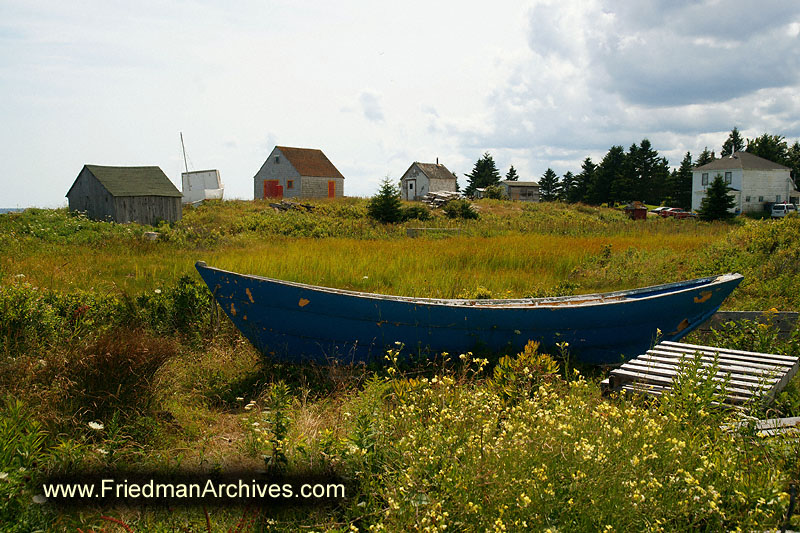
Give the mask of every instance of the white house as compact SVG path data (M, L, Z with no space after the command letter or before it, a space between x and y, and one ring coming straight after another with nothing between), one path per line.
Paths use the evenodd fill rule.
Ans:
M280 146L275 147L254 177L254 199L275 198L338 198L343 196L344 177L321 150Z
M763 211L769 208L771 204L785 202L796 202L800 196L790 176L790 168L746 152L737 152L728 156L724 156L709 163L693 169L692 190L692 210L698 210L709 186L718 174L722 176L726 183L732 190L730 194L735 198L734 212L738 213Z
M413 162L401 178L401 192L403 200L418 200L426 194L430 192L450 191L455 193L457 177L448 170L444 165L438 164L438 158L436 163L427 163Z

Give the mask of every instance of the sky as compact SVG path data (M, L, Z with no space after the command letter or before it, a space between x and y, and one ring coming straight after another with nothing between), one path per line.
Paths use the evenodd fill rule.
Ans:
M439 1L311 0L169 1L75 1L0 0L0 161L0 207L66 206L66 193L84 164L127 166L158 165L179 188L184 165L179 134L183 133L189 170L219 169L227 198L253 198L253 177L275 145L321 149L345 177L346 196L372 196L385 176L397 180L413 162L440 162L458 174L462 187L476 160L489 151L503 175L513 163L522 180L537 180L548 169L577 173L585 156L598 162L612 145L629 146L646 138L675 168L688 150L696 157L705 147L718 152L734 125L749 139L765 133L784 135L790 143L800 138L800 3L796 0L662 0L551 0Z

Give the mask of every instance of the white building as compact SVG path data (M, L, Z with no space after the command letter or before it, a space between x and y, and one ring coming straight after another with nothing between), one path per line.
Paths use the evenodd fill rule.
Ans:
M784 166L746 152L737 152L731 155L722 157L702 166L693 169L692 190L692 210L698 210L709 186L719 174L728 186L732 189L730 193L735 199L734 213L765 211L774 203L797 202L800 196L790 176L790 169Z
M220 175L218 170L203 170L201 171L191 171L182 173L182 189L183 197L182 201L184 204L200 202L207 199L223 199L224 186L221 181Z

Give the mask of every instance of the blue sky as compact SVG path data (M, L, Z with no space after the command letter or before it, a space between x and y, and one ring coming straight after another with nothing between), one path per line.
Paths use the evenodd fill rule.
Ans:
M800 4L796 0L662 1L594 0L459 2L292 1L192 2L60 2L1 0L0 11L0 153L4 166L0 207L65 205L64 195L84 164L159 165L177 186L183 166L179 136L183 132L191 170L219 168L228 197L252 198L252 178L274 145L321 148L345 176L345 195L372 196L383 176L398 178L413 161L440 161L462 176L486 150L493 154L502 173L513 163L523 179L538 179L549 166L559 174L578 171L585 156L599 160L612 144L630 145L646 137L675 167L687 150L696 155L706 146L717 151L734 125L748 138L766 132L784 135L791 142L800 138Z

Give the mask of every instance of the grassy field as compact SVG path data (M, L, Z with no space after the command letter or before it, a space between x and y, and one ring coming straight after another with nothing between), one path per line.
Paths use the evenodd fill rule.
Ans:
M209 294L192 267L196 259L226 269L315 284L390 294L447 297L511 297L585 293L636 287L731 271L743 273L746 279L724 306L729 309L800 309L800 219L707 224L692 220L628 221L620 211L584 206L481 201L479 220L451 220L435 212L430 220L384 226L368 219L363 199L316 203L313 211L274 212L265 202L213 202L186 210L179 224L155 228L94 222L55 209L0 215L0 391L0 522L4 531L122 531L124 526L136 531L489 531L703 531L773 529L784 523L791 483L800 478L800 451L795 440L759 438L748 426L732 432L720 429L736 415L716 405L717 393L702 372L660 402L624 397L602 398L597 384L603 369L568 367L563 353L545 355L532 343L521 354L451 354L433 362L401 363L402 347L394 347L382 368L282 364L262 358L227 322L216 323ZM210 472L233 471L334 475L347 482L348 498L329 505L277 508L247 506L166 508L92 505L76 509L33 503L45 476L109 471ZM783 340L769 327L742 323L694 340L737 348L800 355L800 333ZM750 406L754 416L800 416L800 387L795 379L770 407ZM408 227L457 228L457 233L408 238ZM142 232L156 229L162 236L156 243L143 239Z

